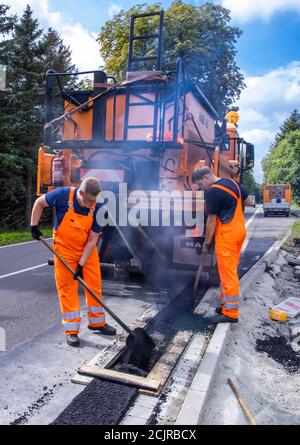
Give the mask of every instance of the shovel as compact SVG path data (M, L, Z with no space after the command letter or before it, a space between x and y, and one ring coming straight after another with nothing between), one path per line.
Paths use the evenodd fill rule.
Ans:
M151 357L155 344L151 337L141 328L136 328L132 330L110 309L103 303L95 293L85 282L81 277L77 277L77 279L82 285L95 299L129 335L126 340L126 347L121 359L121 362L125 364L130 364L141 368L145 368ZM57 258L68 270L73 276L74 272L70 266L65 261L52 247L43 237L39 237L40 240Z

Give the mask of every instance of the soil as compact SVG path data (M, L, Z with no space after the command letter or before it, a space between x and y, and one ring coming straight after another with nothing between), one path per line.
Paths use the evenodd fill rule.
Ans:
M290 346L291 342L290 331L287 323L279 323L269 318L269 312L273 307L289 297L300 297L300 281L294 278L294 268L285 260L286 252L281 250L275 262L263 274L253 286L250 292L241 302L240 319L237 325L232 326L232 331L221 357L214 382L214 387L209 396L204 413L201 420L201 424L215 424L241 425L249 423L226 380L231 377L240 392L241 396L256 419L257 423L263 425L300 425L300 407L299 403L300 387L300 352L295 353ZM296 256L300 255L300 243L294 243L288 248L288 253Z

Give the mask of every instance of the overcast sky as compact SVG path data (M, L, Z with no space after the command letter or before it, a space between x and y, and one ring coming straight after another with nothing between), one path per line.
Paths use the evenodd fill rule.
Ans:
M232 24L243 30L243 34L237 45L237 62L244 75L247 87L243 92L238 103L240 110L239 134L250 142L254 143L256 150L256 165L254 171L257 182L262 182L261 162L281 124L295 108L300 109L300 56L299 52L300 32L300 0L216 0L213 1L231 10ZM96 70L102 63L98 45L95 40L102 25L121 9L128 9L135 4L144 2L128 0L113 1L89 0L15 0L4 2L11 5L11 11L21 14L28 3L44 28L51 26L59 32L67 45L71 47L74 63L82 70ZM195 5L201 5L205 1L197 0L185 1ZM160 3L165 7L171 5L171 0L164 0Z

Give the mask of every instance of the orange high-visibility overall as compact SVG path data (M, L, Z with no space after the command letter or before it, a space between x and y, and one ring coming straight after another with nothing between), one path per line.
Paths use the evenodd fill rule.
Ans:
M54 230L54 250L58 252L74 271L77 267L90 233L93 222L93 208L88 215L75 214L73 202L75 188L71 187L69 192L68 209L63 218L57 230ZM73 276L55 256L54 260L55 272L55 277L60 304L62 315L62 322L64 326L66 334L78 334L81 320L80 311L80 303L78 293L78 281L73 279ZM84 279L90 288L102 299L101 282L101 276L98 252L96 246L83 267L83 275ZM105 317L103 309L90 293L85 290L88 319L91 326L98 327L105 325Z
M214 183L211 187L220 189L231 195L237 202L233 219L228 223L224 224L217 216L215 235L215 248L220 279L221 291L220 295L222 302L222 314L232 318L238 319L239 309L239 294L240 290L238 272L238 267L242 246L246 236L245 218L243 212L241 191L237 183L232 180L239 190L239 199L236 194L226 187Z

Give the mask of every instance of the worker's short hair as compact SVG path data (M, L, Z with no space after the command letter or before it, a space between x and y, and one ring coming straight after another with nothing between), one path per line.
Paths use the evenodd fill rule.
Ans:
M200 168L195 169L192 175L192 183L197 183L195 182L201 180L207 175L212 176L213 174L209 167L205 166Z
M87 177L81 182L80 189L81 190L85 193L92 194L90 195L96 196L101 192L101 188L100 183L98 179L93 177Z

